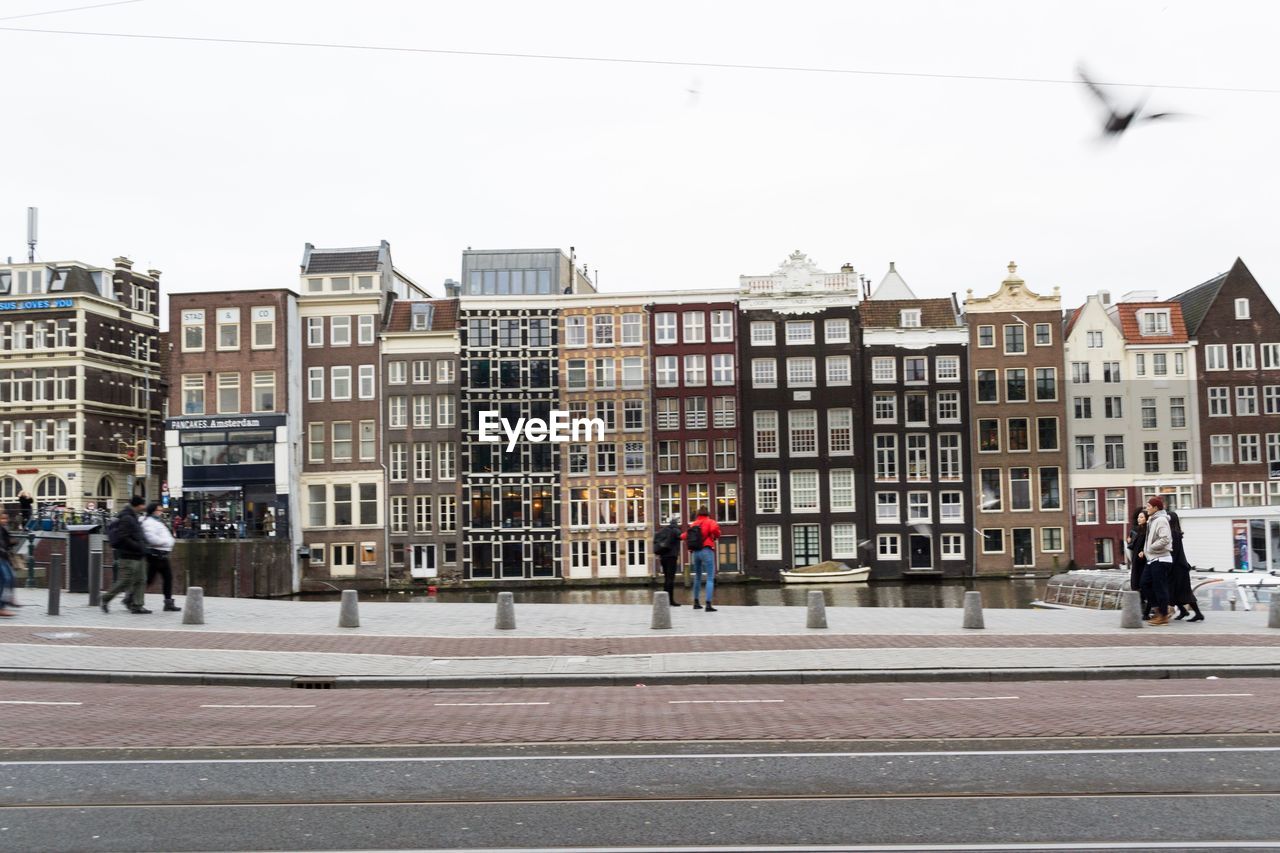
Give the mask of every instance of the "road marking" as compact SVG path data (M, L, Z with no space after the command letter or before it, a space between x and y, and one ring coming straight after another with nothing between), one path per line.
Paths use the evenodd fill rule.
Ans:
M1136 698L1144 699L1161 698L1202 698L1225 697L1251 697L1255 694L1249 693L1218 693L1216 694L1158 694L1140 695Z
M447 703L434 703L435 706L537 706L543 706L552 704L546 700L541 702L469 702Z
M38 701L16 700L0 700L0 704L7 705L51 705L55 706L62 705L67 705L78 706L84 704L81 702L59 701Z
M302 708L315 708L316 706L312 704L301 705L287 704L203 704L198 707L205 708L236 709L254 709L277 708L293 709Z
M981 701L1004 700L1018 700L1019 696L995 696L993 697L933 697L911 698L904 698L903 701Z
M352 757L228 759L139 759L51 761L43 760L0 761L0 767L135 764L181 765L194 764L307 764L330 763L435 763L492 762L642 760L714 760L737 759L772 760L780 758L833 758L936 757L961 758L974 756L987 757L1029 757L1085 755L1280 753L1280 746L1257 747L1195 747L1108 749L979 750L943 751L759 753L659 753L636 755L619 754L587 755L443 756L386 757L378 756Z
M739 700L669 700L667 704L736 704L759 703L781 703L787 701L780 699L743 699Z

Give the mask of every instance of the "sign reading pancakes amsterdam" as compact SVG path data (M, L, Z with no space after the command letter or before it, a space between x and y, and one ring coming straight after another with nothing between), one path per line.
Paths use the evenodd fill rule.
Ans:
M169 419L165 421L165 429L178 431L195 430L243 429L266 429L286 425L287 415L256 415L221 418L211 417Z

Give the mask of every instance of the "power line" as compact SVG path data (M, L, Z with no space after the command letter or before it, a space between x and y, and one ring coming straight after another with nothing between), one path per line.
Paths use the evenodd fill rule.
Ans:
M902 78L1070 85L1080 85L1077 79L890 71L813 66L772 65L597 56L484 51L322 42L315 42L81 31L8 27L0 27L0 31L131 39L283 47L493 58L522 59L732 70L871 76ZM1249 94L1280 94L1280 89L1206 86L1108 81L1096 85L1153 89Z
M41 12L28 13L4 17L0 17L0 21L4 21L71 12L143 2L145 0L114 0L114 2L108 2L85 6L50 10Z

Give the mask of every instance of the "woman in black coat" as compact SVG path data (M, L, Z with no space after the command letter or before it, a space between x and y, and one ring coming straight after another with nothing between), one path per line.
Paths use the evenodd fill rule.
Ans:
M1145 510L1139 509L1134 516L1133 525L1130 531L1127 544L1130 569L1130 590L1139 591L1142 599L1142 612L1145 619L1149 610L1151 597L1149 591L1143 587L1146 560L1138 555L1144 550L1147 530L1147 518Z
M1191 568L1185 554L1183 543L1183 532L1176 513L1168 511L1172 540L1173 561L1170 576L1170 602L1178 607L1180 614L1174 618L1180 620L1189 616L1188 606L1196 614L1189 622L1204 621L1204 616L1200 609L1191 584L1190 575Z

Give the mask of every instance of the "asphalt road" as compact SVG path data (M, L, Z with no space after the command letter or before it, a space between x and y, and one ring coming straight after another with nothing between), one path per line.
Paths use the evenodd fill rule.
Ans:
M1206 843L1217 849L1261 849L1280 840L1280 748L1280 738L1230 745L1153 743L1146 741L1084 746L950 750L944 746L842 750L818 747L725 750L686 745L665 751L610 745L575 753L541 747L480 751L438 749L423 755L310 756L264 749L251 758L185 752L178 758L47 758L0 762L0 848L18 850L256 850L566 848L812 849L823 844L846 850L893 844L1020 849L1001 845L1104 845L1104 849L1190 849Z

